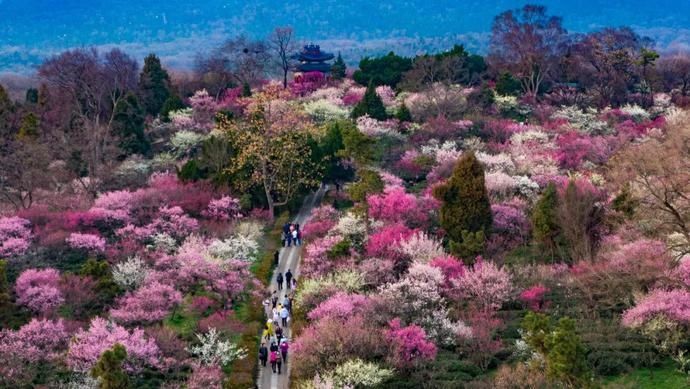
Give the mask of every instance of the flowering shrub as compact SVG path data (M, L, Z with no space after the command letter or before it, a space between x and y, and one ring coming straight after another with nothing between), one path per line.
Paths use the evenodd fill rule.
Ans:
M333 384L338 388L371 387L375 387L393 376L393 370L382 368L376 364L370 362L366 362L360 359L349 360L324 375L327 380L332 380Z
M226 340L221 340L218 333L215 328L211 328L207 333L200 334L196 334L199 344L192 346L189 350L198 360L200 364L207 366L224 366L237 359L244 359L247 355L247 351Z
M399 221L405 218L409 218L411 213L416 212L416 199L414 195L405 193L404 188L397 186L384 188L384 193L380 194L370 195L367 199L369 215L370 217L387 221Z
M494 310L499 309L503 303L509 300L512 293L513 287L510 275L503 269L490 262L479 260L472 269L467 270L464 275L454 281L458 296L467 299L471 304L475 304L480 308Z
M192 373L186 383L188 389L201 389L222 387L224 376L222 369L216 365L211 365L195 364L193 366Z
M205 130L209 130L213 127L214 117L219 108L217 103L213 97L209 95L205 89L196 91L193 96L188 99L193 112L192 116L196 125L200 128Z
M401 242L407 241L416 232L399 223L386 226L369 236L366 245L366 254L371 257L380 256L387 256L389 257L394 254L400 246Z
M425 331L420 326L412 325L403 328L400 319L395 318L389 322L390 329L386 331L386 339L391 345L391 352L389 356L390 363L399 368L405 368L420 364L426 361L430 361L435 359L437 350L435 344L427 340Z
M317 123L325 123L345 119L349 116L349 110L338 105L331 101L323 99L319 99L305 103L304 108L305 112Z
M199 228L199 224L197 220L190 217L185 214L181 207L177 206L171 207L164 206L159 209L159 216L146 228L167 234L177 239L181 239L195 231Z
M58 270L49 268L40 270L36 269L28 269L21 273L17 279L15 285L15 290L17 294L17 303L25 306L31 310L45 315L51 312L65 301L59 289L59 282L60 278Z
M110 316L118 322L127 324L130 323L149 323L159 321L166 317L174 307L182 301L182 294L170 286L155 281L147 285L145 285L121 298L118 303L117 308L110 310Z
M114 266L112 271L113 279L115 282L123 288L131 290L138 288L144 281L147 275L148 271L143 261L138 257L130 257L124 262L119 263Z
M77 249L81 249L89 251L97 252L101 252L105 251L106 244L105 239L100 236L95 234L83 233L72 233L67 239L66 241L72 248Z
M418 232L407 240L403 240L400 244L400 251L405 255L409 257L414 261L417 261L421 263L426 263L435 258L444 255L444 251L440 242L434 239L423 232Z
M366 296L355 294L347 294L339 292L320 304L307 315L310 320L319 320L326 317L333 317L343 319L345 319L353 315L356 310L367 302Z
M32 236L30 228L30 223L28 220L15 216L13 217L4 217L0 218L0 257L18 256L23 254L28 250Z
M546 307L547 303L544 298L545 294L549 292L549 289L542 285L535 285L525 290L520 294L520 298L529 308L534 311L539 311Z
M218 221L227 221L237 219L242 217L240 210L240 204L238 199L228 196L224 196L218 199L214 199L210 201L207 209L202 212L202 215L207 218Z
M145 338L143 329L135 329L130 331L118 325L96 316L91 322L87 330L80 329L71 340L67 356L67 362L70 368L76 371L89 371L97 361L105 350L110 349L116 343L123 345L127 351L127 358L125 364L125 368L130 371L138 371L145 366L162 367L159 349L153 340Z
M690 323L690 292L682 290L666 290L658 289L652 291L638 302L636 306L626 311L623 316L622 321L623 325L631 327L638 327L657 316L662 316L670 320L686 325Z
M258 252L259 246L257 241L250 236L240 233L236 233L230 238L223 240L214 240L207 249L210 255L219 260L224 261L234 259L246 262L251 262L255 260Z
M358 117L356 121L358 130L366 135L374 137L387 136L399 137L401 135L397 130L398 123L394 120L380 121L370 117L367 115Z

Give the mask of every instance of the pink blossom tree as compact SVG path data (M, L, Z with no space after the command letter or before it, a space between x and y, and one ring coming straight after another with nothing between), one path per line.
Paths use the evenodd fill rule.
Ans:
M214 199L209 202L207 209L202 212L202 215L207 218L218 221L228 221L237 219L242 217L239 200L229 196L224 196L218 199Z
M159 209L159 216L147 227L149 228L168 235L177 239L182 239L200 228L197 220L186 215L181 207L177 206L170 207L164 206Z
M93 252L101 252L105 251L106 243L105 239L100 236L96 234L84 233L73 233L65 240L72 248L76 249L80 249Z
M16 281L15 288L17 295L17 303L25 306L32 311L45 315L51 313L60 305L65 301L60 291L59 286L60 276L58 271L51 268L39 270L37 269L29 269L22 272Z
M314 309L307 314L307 315L310 320L319 320L326 317L345 319L352 316L356 310L362 307L367 301L367 297L359 294L348 294L339 292L320 304Z
M88 329L78 331L71 340L67 356L67 363L72 370L84 372L90 370L104 351L110 348L116 343L123 345L127 351L127 359L124 367L130 371L138 371L145 366L149 366L158 368L162 367L159 348L154 341L145 337L143 330L136 328L130 331L118 325L96 316L91 322Z
M4 217L0 218L0 257L9 257L22 255L28 250L32 236L30 227L30 223L28 220L15 216L13 217Z
M388 355L389 362L400 369L410 368L435 359L437 351L436 345L427 339L424 329L416 325L402 327L400 319L396 318L389 322L389 329L385 331L386 339L390 344L391 351Z
M118 307L110 311L110 316L118 322L127 324L136 323L150 323L159 321L166 317L174 307L176 307L182 300L182 294L171 286L157 282L152 282L145 285L121 298L118 303Z
M662 316L669 320L685 325L690 324L690 292L683 290L671 290L655 289L639 301L636 306L628 310L623 314L622 321L623 325L634 328L642 325L654 318L658 316Z
M378 231L369 236L365 247L367 256L374 257L380 256L385 257L398 257L397 253L400 242L407 240L416 232L399 223L395 223L384 227Z
M484 261L479 258L472 269L470 269L461 277L454 280L455 292L458 297L481 310L495 310L500 308L502 304L510 299L513 289L511 278L509 273L491 262Z
M542 285L538 284L531 287L525 290L520 294L520 298L527 306L531 310L539 312L547 307L548 303L545 299L545 294L551 290Z
M405 189L398 186L384 188L384 193L380 194L370 195L367 200L369 215L376 219L392 222L404 220L411 217L416 211L417 202L415 196L410 194L405 193Z

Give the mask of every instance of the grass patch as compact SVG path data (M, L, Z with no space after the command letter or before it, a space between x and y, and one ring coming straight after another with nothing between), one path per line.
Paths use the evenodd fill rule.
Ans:
M193 337L196 330L199 319L200 318L185 311L179 307L175 313L164 320L164 325L174 331L182 337L188 339Z
M674 363L669 360L658 367L647 369L638 369L624 375L608 378L603 381L603 387L608 388L624 388L647 389L654 389L661 388L665 389L688 388L690 384L688 380L687 376L677 371Z

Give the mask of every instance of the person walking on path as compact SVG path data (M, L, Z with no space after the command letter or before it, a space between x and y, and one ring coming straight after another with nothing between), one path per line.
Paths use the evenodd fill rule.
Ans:
M286 360L287 358L289 346L287 340L288 339L283 339L280 344L280 346L279 346L282 357L283 362L287 362Z
M275 309L277 305L278 299L278 295L276 290L274 290L273 293L271 301L272 303L272 309Z
M274 253L274 264L277 266L279 263L279 259L280 253L279 255L279 250L276 250ZM284 241L283 244L284 246Z
M281 356L280 355L278 351L275 352L276 356L276 360L278 372L279 376L281 374L282 362Z
M289 314L287 307L283 306L283 307L280 312L280 316L282 320L282 325L283 327L287 327L287 325Z
M283 288L283 274L279 272L276 278L276 281L278 286L278 290L282 290Z
M285 273L285 277L286 287L287 289L291 289L291 285L293 276L291 271L289 268Z
M276 373L277 362L279 358L278 355L278 351L272 351L270 354L270 362L273 374L274 373Z
M266 367L267 362L268 358L268 349L263 341L259 350L259 357L262 367Z
M291 313L291 309L290 305L291 305L290 299L287 294L284 297L282 304L282 305L288 309L288 313Z

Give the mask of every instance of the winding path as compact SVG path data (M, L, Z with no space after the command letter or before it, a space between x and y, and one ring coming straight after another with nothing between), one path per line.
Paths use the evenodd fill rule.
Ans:
M284 247L280 249L279 259L279 263L274 272L268 290L268 296L277 288L276 278L278 273L285 273L289 268L297 280L299 286L299 263L302 246L296 248L294 245L291 247ZM290 352L288 355L287 364L283 364L283 374L273 374L269 362L266 367L262 367L259 363L259 373L257 385L260 389L289 389ZM298 214L292 221L304 226L307 221L312 209L320 203L324 195L328 189L328 185L322 185L318 191L308 196L305 200ZM291 341L291 330L289 326L284 331L285 336ZM267 310L267 317L270 313L270 305Z

